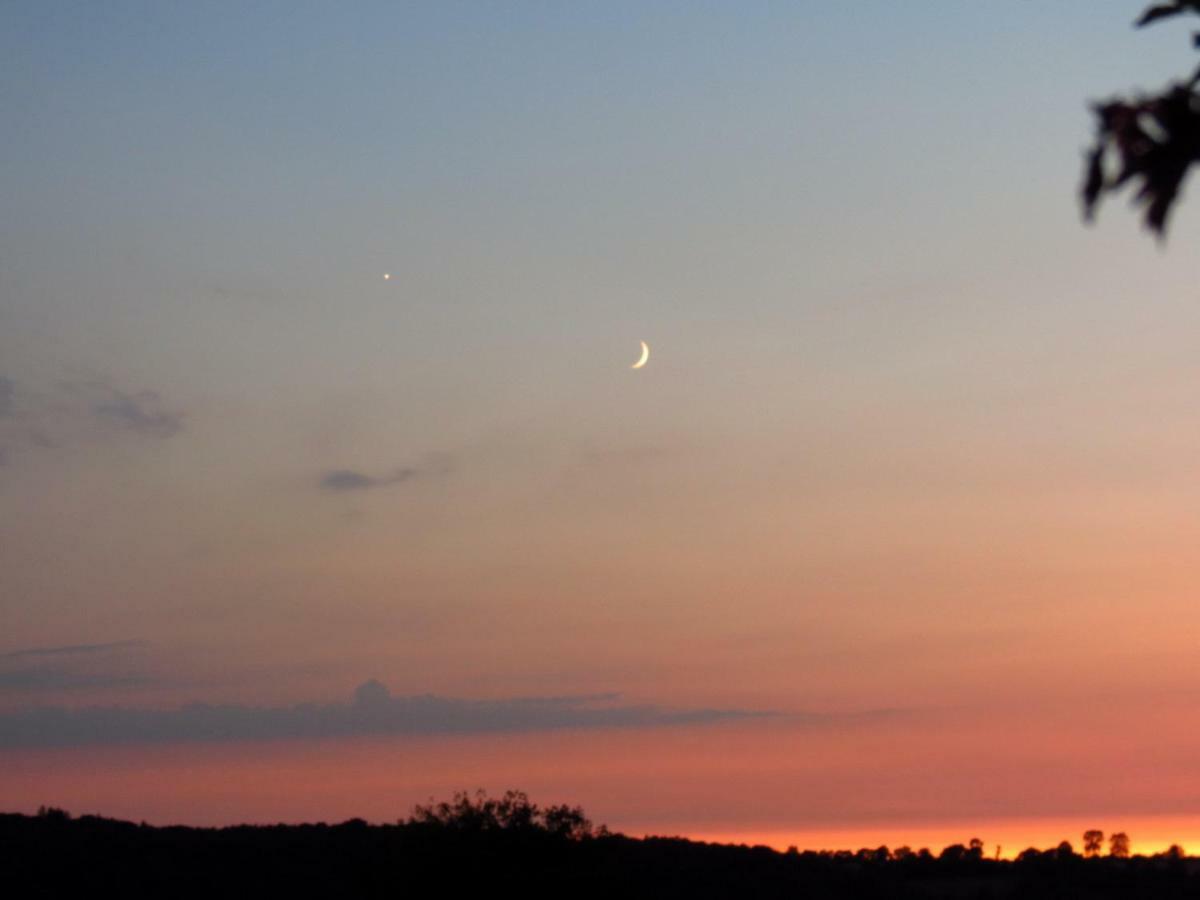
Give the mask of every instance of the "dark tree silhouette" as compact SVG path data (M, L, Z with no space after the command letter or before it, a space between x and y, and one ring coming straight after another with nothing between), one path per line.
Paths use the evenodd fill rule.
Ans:
M1102 850L1104 839L1104 835L1102 831L1093 829L1084 832L1083 837L1083 855L1088 858L1099 856Z
M531 802L525 792L509 790L499 799L488 797L485 791L478 789L473 798L467 791L457 792L452 801L415 807L409 824L468 833L493 832L528 833L537 832L574 840L590 837L593 833L592 823L585 816L581 808L560 805L543 808ZM607 830L601 825L600 834Z
M938 857L939 860L945 862L960 862L969 858L968 854L968 850L963 844L954 844L944 847Z
M1192 165L1200 161L1200 67L1185 80L1174 82L1161 92L1129 98L1118 97L1092 105L1096 120L1096 141L1086 156L1085 175L1081 193L1085 218L1092 221L1103 195L1121 190L1127 184L1134 184L1134 201L1144 207L1144 222L1160 239L1165 235L1168 218L1177 199L1183 182ZM1134 24L1138 27L1186 13L1200 14L1200 0L1174 0L1170 2L1149 7ZM1200 48L1200 35L1196 35L1193 42Z
M975 841L950 845L936 860L928 849L798 850L780 854L767 847L696 842L677 837L636 838L597 830L587 839L571 840L556 831L556 815L568 832L587 822L577 807L539 807L518 791L494 799L481 792L418 808L412 819L380 826L356 818L330 826L324 823L216 828L156 827L87 815L74 817L48 806L35 816L0 813L0 896L18 898L80 897L99 894L138 898L284 897L295 900L341 897L376 900L415 896L503 896L573 898L603 897L704 900L749 897L777 900L800 898L853 898L857 900L950 900L954 898L1011 898L1015 900L1179 900L1200 898L1200 876L1178 846L1157 856L1101 857L1083 861L1066 842L1044 851L1029 848L1014 861L974 858Z
M545 808L542 812L542 827L551 834L576 840L595 835L603 836L607 835L607 827L603 824L594 829L591 821L585 816L581 807L562 804Z
M1112 833L1109 839L1110 851L1109 855L1115 858L1128 858L1130 854L1130 840L1127 834L1123 832Z
M1173 844L1158 856L1166 859L1176 861L1182 860L1186 858L1185 852L1181 846L1177 844Z

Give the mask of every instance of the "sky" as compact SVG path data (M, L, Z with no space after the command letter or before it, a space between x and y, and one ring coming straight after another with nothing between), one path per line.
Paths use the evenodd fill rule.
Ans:
M1194 65L1186 23L1132 30L1138 2L1067 0L1052 4L868 3L4 3L0 13L0 525L0 796L13 811L47 805L159 823L391 820L458 789L525 789L535 801L576 803L615 830L822 847L983 840L1011 851L1099 829L1128 831L1137 850L1200 841L1197 625L1200 261L1190 250L1200 213L1185 197L1163 245L1118 201L1085 227L1076 200L1092 99L1161 85Z

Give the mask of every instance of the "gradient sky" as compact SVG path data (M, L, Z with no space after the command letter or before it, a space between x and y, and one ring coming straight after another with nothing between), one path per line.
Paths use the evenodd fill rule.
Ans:
M1135 33L1136 1L869 3L5 3L0 15L0 631L0 796L12 810L48 805L163 823L395 817L458 788L526 789L536 801L578 803L613 828L823 846L961 840L1051 843L1090 827L1129 830L1137 847L1200 839L1196 573L1200 564L1200 256L1200 207L1185 199L1163 248L1116 202L1086 229L1074 196L1090 128L1086 101L1182 75L1194 62L1183 22ZM632 372L641 339L653 348L648 366Z

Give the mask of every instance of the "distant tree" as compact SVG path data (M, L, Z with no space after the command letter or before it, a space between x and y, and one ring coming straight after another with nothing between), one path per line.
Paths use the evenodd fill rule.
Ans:
M1163 858L1175 861L1182 860L1187 856L1184 850L1179 844L1172 844L1167 850L1158 855Z
M1073 848L1069 841L1064 840L1058 844L1056 848L1052 852L1055 857L1059 859L1069 859L1075 856Z
M968 850L963 844L954 844L944 848L939 855L938 859L942 861L953 862L961 861L968 858Z
M1200 76L1200 67L1185 80L1172 83L1159 93L1125 98L1119 97L1093 104L1096 126L1095 143L1086 156L1085 175L1081 193L1085 218L1092 221L1103 195L1121 190L1127 183L1135 186L1134 201L1144 207L1144 224L1161 238L1165 235L1169 215L1191 166L1200 161L1200 96L1197 92ZM1184 13L1200 13L1200 0L1172 0L1148 8L1134 24L1139 27ZM1200 48L1200 38L1194 38L1195 45Z
M1086 830L1083 835L1083 856L1090 858L1099 856L1102 850L1104 839L1104 835L1101 830Z
M983 851L984 845L982 840L976 837L971 839L968 844L967 858L980 861L983 857Z
M64 809L42 805L38 807L37 816L40 818L56 822L65 822L71 819L70 813Z
M545 830L554 835L576 840L595 835L606 836L609 832L604 824L593 830L592 822L585 816L581 807L577 806L571 807L564 804L544 808L541 815L541 825Z
M1127 834L1123 832L1112 833L1109 839L1110 851L1110 856L1117 858L1128 858L1130 854L1130 840Z
M856 851L853 858L865 863L874 861L875 851L870 848L863 847Z
M498 799L488 797L485 791L479 789L473 797L465 791L456 793L452 801L415 807L408 824L431 826L462 832L540 832L559 837L577 840L594 835L593 825L580 808L561 805L542 808L530 801L524 792L510 790ZM600 833L607 834L607 829L601 826Z
M895 849L892 854L893 858L899 861L903 861L912 857L915 855L913 850L908 845L904 845Z

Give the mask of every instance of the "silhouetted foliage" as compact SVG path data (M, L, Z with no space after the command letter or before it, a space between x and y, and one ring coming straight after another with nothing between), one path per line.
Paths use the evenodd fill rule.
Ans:
M1200 12L1200 0L1171 0L1173 2L1156 5L1147 9L1135 23L1136 26L1140 27L1163 18L1171 17L1187 11Z
M587 819L577 806L539 807L518 791L493 799L480 792L417 808L411 818L376 826L356 818L338 824L213 828L155 827L44 808L35 816L0 814L0 884L5 898L56 898L110 893L124 898L343 897L365 900L419 896L458 897L516 895L522 898L809 898L813 900L905 898L1017 898L1021 900L1139 898L1158 900L1200 896L1200 876L1178 846L1156 857L1080 857L1065 843L1042 852L1030 847L1015 861L976 858L983 842L950 845L936 858L925 848L914 853L908 848L823 851L709 844L672 837L633 838L585 827Z
M1096 140L1086 157L1085 175L1081 193L1085 218L1091 221L1104 194L1118 191L1128 183L1135 185L1134 201L1144 207L1144 223L1161 238L1165 234L1168 218L1190 167L1200 160L1200 96L1196 89L1200 81L1199 67L1187 80L1172 83L1160 93L1128 98L1118 97L1092 105L1096 120ZM1134 24L1139 27L1184 13L1200 13L1200 0L1177 0L1148 8ZM1200 48L1200 36L1193 41Z
M959 862L967 858L967 848L961 844L956 844L945 847L938 856L939 861Z
M1182 847L1177 844L1173 844L1159 856L1168 860L1178 861L1184 859L1186 855Z
M1083 837L1083 855L1090 858L1100 855L1103 847L1104 835L1102 831L1093 829L1084 832Z
M1109 839L1110 848L1109 855L1115 858L1128 858L1130 854L1130 840L1127 834L1123 832L1116 832L1111 835Z
M409 824L435 827L464 832L506 831L516 833L540 832L551 836L579 840L592 835L593 827L580 808L563 805L542 808L530 801L524 792L508 791L499 799L490 798L480 789L473 797L465 791L455 793L453 801L415 807Z

